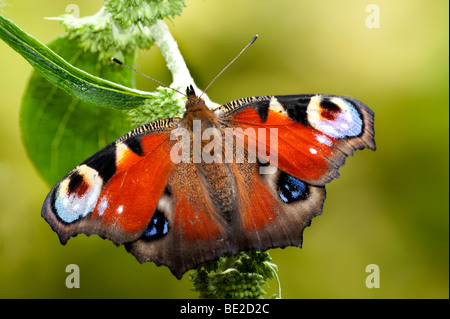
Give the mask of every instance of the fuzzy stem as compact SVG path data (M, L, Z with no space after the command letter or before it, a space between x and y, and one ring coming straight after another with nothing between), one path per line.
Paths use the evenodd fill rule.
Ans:
M161 20L159 20L149 28L155 43L159 48L173 77L173 81L170 87L180 90L183 90L187 85L192 84L194 88L197 92L201 92L196 85L191 75L177 44L170 31L166 23ZM220 106L208 98L206 94L202 95L208 107L213 108Z

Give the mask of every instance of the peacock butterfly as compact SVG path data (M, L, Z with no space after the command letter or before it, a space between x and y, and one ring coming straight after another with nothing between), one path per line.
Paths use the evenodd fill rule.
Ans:
M42 216L59 236L61 243L65 244L70 237L82 233L87 235L96 234L126 248L140 263L152 261L159 265L166 265L177 278L181 278L186 271L224 254L253 249L264 250L277 247L296 246L301 247L303 231L313 217L321 214L325 196L325 184L338 177L338 169L355 150L366 148L375 150L373 112L361 102L349 97L321 94L256 96L231 101L211 111L190 85L186 91L187 99L183 118L173 118L154 121L136 128L93 155L69 172L48 194L42 208Z

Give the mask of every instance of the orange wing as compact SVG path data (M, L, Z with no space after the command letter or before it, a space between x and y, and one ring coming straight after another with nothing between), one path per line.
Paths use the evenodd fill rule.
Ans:
M174 164L169 158L170 150L175 141L170 140L170 131L179 124L177 118L149 123L136 129L104 148L76 167L51 190L44 203L41 214L58 234L62 243L79 233L96 234L109 239L118 244L137 239L147 227L151 220L159 199L163 193L169 176Z
M285 96L268 96L248 98L230 102L215 111L223 126L231 128L242 128L235 131L236 138L244 142L249 152L254 152L257 157L262 160L269 160L274 165L285 172L313 185L321 186L339 176L338 169L344 162L346 157L352 154L354 150L365 148L375 149L373 125L373 112L361 102L347 97L326 95L289 95ZM275 162L270 158L276 158Z

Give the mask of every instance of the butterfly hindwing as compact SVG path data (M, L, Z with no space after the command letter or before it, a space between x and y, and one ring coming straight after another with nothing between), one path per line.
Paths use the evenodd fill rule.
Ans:
M134 240L140 236L150 222L159 198L162 194L173 164L168 157L174 141L170 141L170 131L177 125L178 119L156 121L139 127L110 144L86 160L75 168L52 189L45 200L42 210L42 215L58 234L62 243L66 243L69 238L79 233L84 233L88 235L97 234L118 244Z
M157 206L157 211L166 218L169 229L163 239L156 237L141 236L138 240L125 245L126 249L135 256L141 262L153 261L158 265L167 265L176 277L180 278L185 271L205 261L216 258L224 253L233 251L233 245L229 239L232 228L225 219L224 211L219 209L208 189L208 182L199 166L199 165L180 163L175 166L170 175L167 183L168 187L165 193L160 199Z
M325 195L325 188L309 185L278 169L271 167L272 172L268 174L260 167L267 167L259 162L255 163L234 164L237 168L236 176L240 177L236 183L239 190L238 200L241 232L235 232L239 239L239 248L245 250L254 249L265 250L276 247L297 246L301 248L303 229L310 224L312 218L321 213Z

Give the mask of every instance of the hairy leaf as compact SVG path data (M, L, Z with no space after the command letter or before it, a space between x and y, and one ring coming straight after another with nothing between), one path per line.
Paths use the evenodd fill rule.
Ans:
M41 174L48 183L54 184L75 166L94 153L131 129L127 114L123 111L101 107L86 103L58 88L48 81L38 71L33 71L23 98L20 117L20 125L22 132L22 137L28 154ZM96 54L85 53L77 46L77 42L69 39L65 36L56 39L49 44L51 49L75 65L91 73L125 85L132 85L133 75L129 70L116 65L104 65L98 62Z
M143 104L145 100L154 97L153 93L136 90L103 79L92 75L83 70L72 65L49 48L22 30L12 22L0 15L0 37L10 46L19 53L38 71L48 80L55 85L63 89L67 92L86 102L122 110L131 109Z

